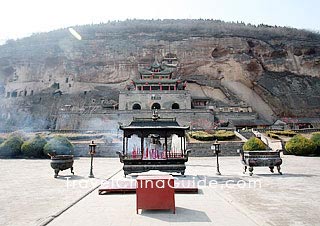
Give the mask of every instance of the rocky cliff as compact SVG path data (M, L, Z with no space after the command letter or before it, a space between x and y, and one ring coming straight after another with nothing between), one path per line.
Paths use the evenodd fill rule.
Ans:
M127 82L138 75L137 68L151 63L155 58L160 59L170 52L176 54L180 63L176 76L211 86L209 81L219 80L221 84L268 119L272 119L277 116L310 117L318 117L320 113L320 35L310 32L291 28L273 27L262 25L257 26L208 20L132 20L121 22L111 22L104 24L81 26L73 27L81 35L82 40L75 39L66 28L46 33L36 34L30 37L14 41L9 41L4 45L0 46L0 78L2 98L14 96L39 96L51 89L59 89L63 94L76 95L83 92L96 91L98 87L108 90L122 90Z

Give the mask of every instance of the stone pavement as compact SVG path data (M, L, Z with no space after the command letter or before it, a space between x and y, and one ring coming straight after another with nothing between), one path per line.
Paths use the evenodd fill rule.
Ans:
M94 158L94 173L97 178L91 179L88 178L90 167L90 158L76 158L74 164L74 176L67 170L60 172L61 177L54 179L54 174L53 170L50 166L50 160L45 159L41 160L27 159L0 159L0 225L20 226L29 225L40 225L49 220L55 215L88 192L93 188L100 184L102 179L107 178L122 168L118 159Z
M78 159L75 171L79 178L75 178L71 187L66 190L65 186L66 180L53 179L51 170L48 166L49 162L45 160L0 160L0 170L7 172L0 177L0 225L39 225L49 219L54 219L47 225L52 226L69 225L199 225L320 225L320 195L319 191L320 183L320 158L310 157L283 156L282 175L271 174L268 168L255 168L253 177L242 174L242 166L238 157L224 157L220 159L220 169L222 176L215 176L215 162L213 158L191 158L188 163L185 177L175 176L175 179L195 179L201 186L198 194L176 194L176 215L172 211L160 210L156 211L144 210L137 215L135 209L135 194L120 194L98 195L99 191L95 190L55 218L55 213L59 212L100 183L99 179L87 180L89 159ZM115 173L112 179L124 179L122 171L116 173L121 166L117 159L101 159L95 160L95 177L104 178L108 177ZM26 170L10 169L19 164ZM85 188L84 184L88 181L96 181L91 185ZM21 182L16 180L25 177Z

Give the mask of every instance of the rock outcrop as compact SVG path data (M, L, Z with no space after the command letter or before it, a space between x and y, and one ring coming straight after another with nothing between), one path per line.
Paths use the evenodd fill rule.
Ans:
M33 96L38 99L46 92L58 91L64 96L69 95L74 96L92 91L105 90L113 90L111 99L116 100L116 91L124 88L127 83L138 75L137 71L138 67L147 65L153 62L154 58L161 59L169 52L176 54L179 60L179 66L176 76L188 80L194 80L210 86L210 81L217 80L228 89L266 118L271 120L278 116L305 117L317 117L320 113L320 35L310 32L296 29L279 27L245 25L241 23L225 23L220 21L204 20L134 20L121 22L111 22L106 24L79 26L73 28L83 37L80 41L74 38L67 29L63 29L46 33L36 34L30 37L14 41L10 41L0 47L0 91L3 99L7 99L6 103L11 106L13 97Z

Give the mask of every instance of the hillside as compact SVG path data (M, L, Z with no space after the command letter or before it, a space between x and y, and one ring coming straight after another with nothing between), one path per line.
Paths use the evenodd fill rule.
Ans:
M15 100L5 97L15 92L22 97L31 95L36 98L57 88L63 93L71 96L86 92L98 93L102 90L110 94L109 98L117 101L116 92L124 88L127 83L138 75L137 70L139 66L145 66L152 63L154 59L161 59L169 52L176 54L180 63L176 76L181 78L198 82L210 86L210 81L219 80L225 87L267 119L286 116L297 117L318 117L320 113L320 35L307 31L290 28L278 27L272 27L265 25L254 26L241 23L226 23L221 21L205 20L130 20L121 22L111 22L104 24L77 26L73 27L82 37L81 41L74 38L67 29L63 29L45 33L36 34L30 37L8 42L0 47L0 72L1 94L7 106L11 106ZM30 104L27 111L31 109Z

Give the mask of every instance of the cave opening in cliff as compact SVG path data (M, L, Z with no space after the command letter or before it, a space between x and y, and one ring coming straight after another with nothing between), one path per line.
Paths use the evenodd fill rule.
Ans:
M211 54L211 55L213 58L217 57L218 49L216 48L214 48Z
M255 46L255 45L253 41L252 40L248 40L247 43L250 48L256 47Z
M11 93L11 97L17 97L17 91L14 91Z

